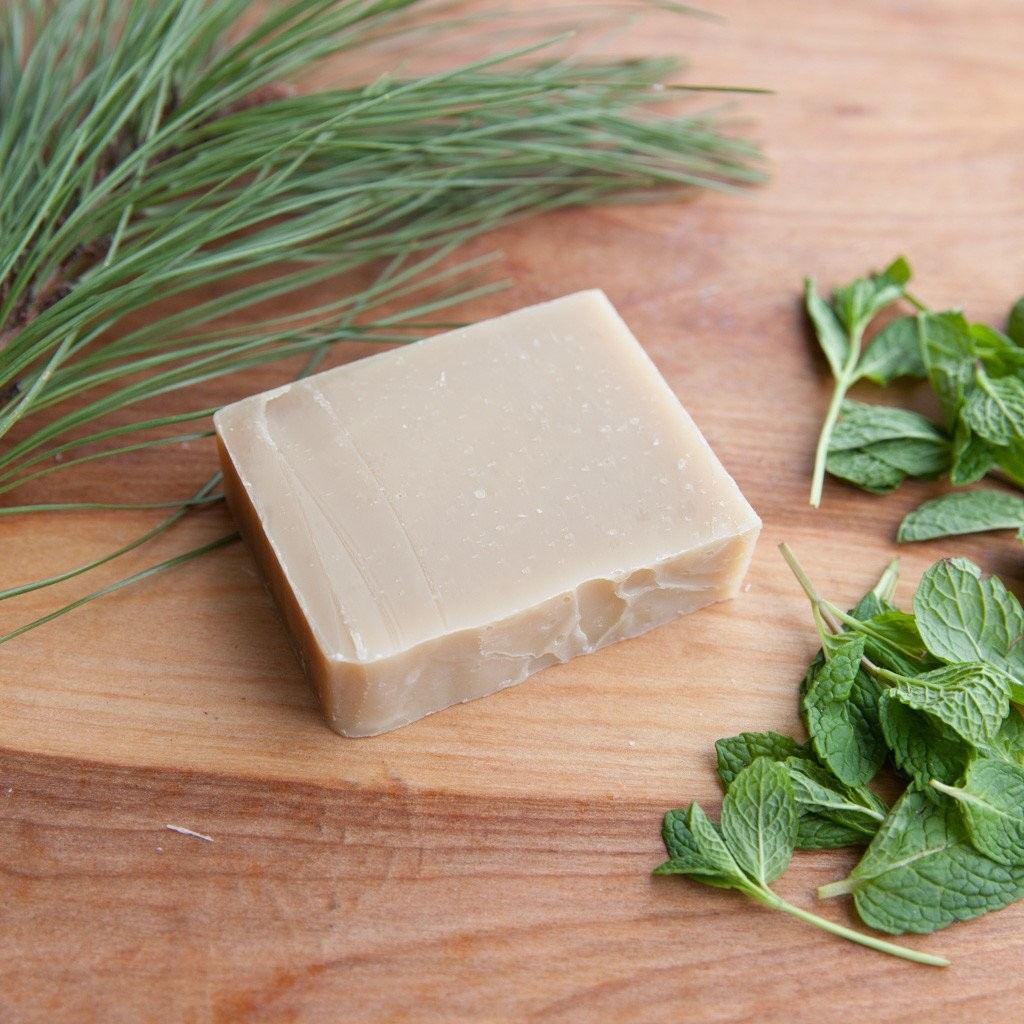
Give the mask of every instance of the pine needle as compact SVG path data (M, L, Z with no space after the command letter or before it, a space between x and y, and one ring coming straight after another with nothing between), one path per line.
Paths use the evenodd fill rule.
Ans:
M163 572L173 569L240 540L239 534L233 533L156 564L107 586L103 587L48 614L36 619L0 636L0 646L36 628L94 601Z

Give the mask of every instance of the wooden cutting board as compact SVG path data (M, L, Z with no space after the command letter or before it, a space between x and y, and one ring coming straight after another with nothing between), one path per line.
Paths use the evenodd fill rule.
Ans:
M689 881L649 877L660 856L660 813L695 798L717 811L712 741L744 729L798 730L794 686L815 645L806 605L775 549L786 538L828 594L851 601L896 552L892 532L904 511L941 487L915 486L881 500L830 483L821 512L806 507L811 445L826 402L826 372L804 336L797 295L805 272L829 286L905 252L914 262L921 296L997 322L1024 287L1023 20L1015 0L910 0L836 4L807 0L719 0L727 22L655 20L606 44L615 51L677 51L693 57L693 80L770 86L775 96L744 99L737 108L771 155L773 183L749 195L703 195L686 204L564 213L521 225L475 247L499 247L514 288L465 312L475 318L590 286L605 287L765 521L765 531L742 598L546 673L508 691L373 740L345 741L325 729L247 552L239 545L95 604L4 647L0 662L0 1022L86 1022L695 1021L998 1021L1020 1016L1024 906L911 943L954 959L945 973L888 960ZM3 521L2 584L11 585L99 555L154 523L159 513L40 516ZM172 499L208 477L213 453L203 446L102 468L79 477L81 496L150 497L154 478ZM227 512L216 508L107 572L2 606L3 629L230 528ZM961 552L1020 586L1020 548L1006 535L903 549L903 600L935 557ZM855 856L839 852L798 855L779 890L808 907L817 885L845 875ZM854 917L841 901L815 909L846 923ZM167 823L210 834L212 843L167 831Z

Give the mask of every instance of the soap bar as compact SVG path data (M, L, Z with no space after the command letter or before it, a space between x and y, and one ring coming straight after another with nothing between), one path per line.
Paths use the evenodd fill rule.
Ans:
M433 712L513 685L546 667L635 635L737 592L750 558L761 522L603 292L589 290L361 360L226 406L215 416L229 504L279 604L330 725L346 736L367 736L393 729Z

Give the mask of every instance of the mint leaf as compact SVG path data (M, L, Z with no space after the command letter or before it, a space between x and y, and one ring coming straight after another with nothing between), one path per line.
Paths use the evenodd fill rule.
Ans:
M887 611L897 610L893 603L899 576L899 559L894 559L886 568L873 588L864 595L850 613L855 618L863 620Z
M966 559L959 558L937 562L923 576L914 599L915 616L923 639L931 653L946 663L982 661L1008 673L1014 684L1013 699L1020 701L1024 693L1024 608L996 577L983 578L978 566Z
M1015 373L1024 366L1024 350L1007 335L987 325L974 323L970 325L970 329L975 356L986 371L997 377L1002 377Z
M852 892L860 918L874 929L894 934L928 933L1006 906L1024 896L1024 866L1006 866L992 861L973 847L951 800L930 796L915 787L907 791L893 809L849 878L818 890L823 897Z
M807 278L805 282L805 306L820 346L828 362L834 377L840 377L850 354L850 339L830 306L818 293L813 279Z
M875 794L863 787L846 787L826 769L806 759L790 758L785 764L793 784L794 796L801 814L808 813L831 821L867 836L873 835L888 810Z
M964 405L962 415L972 432L994 447L1005 447L1024 438L1024 382L1014 376L992 378L981 368L975 370L976 387L969 395Z
M689 823L691 832L701 853L708 863L712 865L725 877L746 881L743 865L730 849L725 840L719 827L710 820L698 804L691 805Z
M916 317L906 316L893 321L876 336L862 357L858 367L858 376L886 386L899 377L927 378L927 371L922 357Z
M950 444L945 434L929 420L915 413L893 407L877 406L847 400L842 403L839 417L830 440L826 466L829 473L875 493L886 493L896 488L908 476L918 478L936 476L948 469L950 462Z
M717 741L718 772L724 786L729 787L738 774L758 757L765 757L785 764L793 782L799 815L797 849L832 848L865 844L884 814L885 806L871 791L860 787L846 787L830 772L817 763L809 746L774 732L744 733ZM818 786L817 795L824 799L812 800L813 785ZM808 786L800 785L803 780L808 780Z
M960 419L955 428L951 456L950 480L954 485L963 486L975 483L987 474L996 464L997 453L987 441L972 432L968 424Z
M983 745L991 742L998 733L1010 710L1007 678L985 663L960 663L925 673L915 678L897 677L887 696L910 708L927 714L943 723L957 735L972 745Z
M1010 713L991 745L991 750L998 756L1013 763L1024 765L1024 718L1016 708L1012 708Z
M854 846L865 846L870 837L860 829L841 824L829 817L812 813L801 813L798 825L797 848L801 850L813 850L836 849Z
M851 336L861 336L875 316L901 297L911 276L910 268L905 259L900 256L884 272L865 278L856 279L850 284L836 290L832 301L836 315Z
M1024 498L1004 492L984 490L962 493L951 493L924 503L905 517L899 528L897 540L901 542L925 541L945 537L1004 529L1018 529L1024 526Z
M797 837L797 807L789 774L785 766L762 757L740 772L729 787L723 802L721 817L722 834L733 856L744 872L763 886L767 886L782 874L790 862Z
M1024 298L1020 298L1015 304L1011 310L1008 321L1007 329L1007 333L1012 340L1019 346L1024 345Z
M729 852L717 830L695 802L687 811L677 810L668 812L664 818L662 834L671 859L654 870L655 875L687 875L713 887L747 891L750 887L749 882Z
M919 339L924 362L933 388L939 400L948 424L957 424L966 394L974 387L975 354L969 325L962 313L955 311L936 313L923 313L918 316Z
M826 660L811 672L801 704L815 753L840 781L851 786L863 785L874 776L886 757L886 749L877 728L877 684L862 672L860 663L864 653L865 637L850 633L826 639Z
M1024 768L1001 760L980 758L972 762L961 787L952 787L939 782L932 782L935 788L958 801L971 841L978 851L1000 864L1009 865L1024 865Z
M830 452L862 448L884 441L918 440L934 444L948 443L945 434L933 423L925 417L913 412L895 407L872 405L848 399L842 403L838 421L830 445Z
M715 744L719 777L726 788L730 786L738 774L758 757L766 757L775 761L785 761L791 757L804 758L810 756L808 748L789 737L770 731L759 733L747 732L731 737L719 739Z
M858 449L830 452L826 458L825 469L831 475L872 493L881 495L890 493L897 489L906 478L906 473L868 451Z
M884 611L862 620L859 630L865 634L868 638L885 645L908 658L921 659L927 651L913 615L895 609L890 611Z
M679 810L668 811L663 819L662 834L664 842L671 858L682 861L691 860L696 864L703 863L704 859L689 828L689 810Z
M1004 474L1019 487L1024 487L1024 441L1018 440L1007 446L993 449L993 453L997 464Z
M906 477L917 479L931 479L945 472L950 466L950 446L946 440L928 441L909 438L878 442L866 450L872 457L898 470Z
M961 778L974 752L973 748L959 737L952 733L937 720L902 703L889 692L884 692L879 703L879 716L882 733L898 770L923 786L934 779L952 784Z

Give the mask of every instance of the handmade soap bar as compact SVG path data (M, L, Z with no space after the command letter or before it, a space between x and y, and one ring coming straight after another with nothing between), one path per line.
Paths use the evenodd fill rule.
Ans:
M229 503L270 583L332 728L348 736L373 735L522 681L540 669L645 631L738 591L759 530L760 521L604 294L590 290L330 370L222 409L216 416Z

